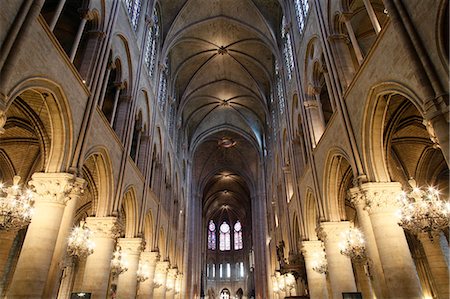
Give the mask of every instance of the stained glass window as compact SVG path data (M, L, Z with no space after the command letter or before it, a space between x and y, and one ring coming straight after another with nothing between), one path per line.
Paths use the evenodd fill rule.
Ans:
M302 32L305 26L306 18L308 14L309 9L309 5L308 0L294 0L295 6L295 10L297 22L298 27L300 32Z
M140 14L141 6L141 0L124 0L125 5L126 5L129 18L132 26L135 31L137 28L138 23Z
M159 31L160 31L159 27L158 14L155 8L153 12L152 22L147 38L144 59L150 76L154 75L156 61L157 51L157 44L159 36Z
M216 230L214 222L212 220L209 222L208 231L208 249L215 250L216 248Z
M286 69L288 80L291 80L294 65L293 58L293 52L292 45L291 36L288 30L288 25L286 20L284 16L282 22L282 37L284 42L283 45L283 57L284 55Z
M242 227L240 221L237 221L234 226L234 249L237 250L241 249L243 248L242 233Z
M222 251L229 250L231 249L230 242L231 244L230 226L225 222L223 222L220 227L220 236L219 243L220 241L219 249Z

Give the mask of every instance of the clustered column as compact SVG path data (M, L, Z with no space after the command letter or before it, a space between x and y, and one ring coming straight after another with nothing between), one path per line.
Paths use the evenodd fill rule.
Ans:
M178 271L177 268L172 268L168 270L166 284L166 299L174 299L175 295L175 289L177 274Z

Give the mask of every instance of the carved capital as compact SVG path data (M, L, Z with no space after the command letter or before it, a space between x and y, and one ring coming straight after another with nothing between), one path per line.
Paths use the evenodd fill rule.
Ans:
M36 194L35 199L37 203L42 202L49 202L53 203L64 204L74 196L81 193L84 186L84 180L76 177L75 175L67 173L34 173L32 179L28 184L33 187L35 194Z
M319 255L323 255L324 251L324 246L322 241L302 241L301 244L301 251L305 259L314 259Z
M347 197L354 206L357 207L362 206L362 208L365 208L366 206L366 197L364 193L359 187L353 187L355 188L350 188L347 192Z
M318 107L318 102L315 100L307 100L309 101L304 101L304 105L305 109L317 109Z
M130 255L139 255L141 252L145 247L145 243L143 239L141 238L119 238L118 241L118 245L122 248L122 252L126 253Z
M156 268L155 270L157 274L162 275L166 275L169 267L169 262L167 261L158 261L156 264Z
M341 239L341 233L349 229L351 225L349 221L340 221L338 222L322 222L317 230L318 237L324 242L339 242Z
M170 268L169 270L168 268L167 275L167 279L170 279L175 280L177 276L178 272L178 269L176 268Z
M364 195L366 204L366 209L370 213L386 212L390 212L399 208L400 207L400 203L398 199L401 192L401 184L397 182L388 182L386 183L364 183L359 186L360 192Z
M0 134L3 134L5 131L4 127L6 123L7 119L6 112L4 110L0 110Z
M160 257L158 252L154 251L146 251L142 252L140 257L143 262L148 264L150 268L154 268L156 265L156 264Z
M86 217L86 223L87 227L92 231L95 238L106 238L115 239L120 236L121 230L116 217Z

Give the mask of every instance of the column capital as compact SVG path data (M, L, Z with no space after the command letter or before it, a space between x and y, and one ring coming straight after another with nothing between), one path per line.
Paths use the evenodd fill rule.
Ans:
M334 242L340 240L340 234L344 231L350 228L351 224L349 221L340 221L338 222L322 222L319 227L317 232L319 239L320 239L325 242L328 241Z
M313 240L315 241L302 241L301 244L301 251L305 258L306 259L310 258L314 258L319 252L324 252L324 247L323 242L318 240Z
M153 267L154 267L159 259L159 253L156 251L145 251L141 253L141 260L146 263L149 263L149 265L153 265Z
M76 196L78 196L83 192L85 185L85 180L79 178L72 174L66 173L34 173L31 180L28 184L33 187L36 197L37 202L46 202L62 204L66 204L68 200Z
M2 109L0 109L0 134L3 134L5 131L4 127L6 123L7 120L6 111Z
M358 195L356 195L354 200L355 202L365 200L365 208L369 213L386 212L399 208L399 204L398 197L402 190L400 182L384 182L374 183L370 182L362 184L358 187L360 190ZM354 194L358 194L355 191Z
M117 238L120 234L120 227L117 220L117 217L86 217L86 223L87 227L91 230L96 238L108 238L113 239Z
M167 272L168 278L175 279L176 279L178 273L178 269L176 268L171 268L167 270Z
M167 261L158 261L156 264L156 272L162 274L166 274L169 267L169 262Z
M144 248L145 246L144 240L141 238L118 238L118 245L121 247L122 251L128 253L126 254L139 255Z

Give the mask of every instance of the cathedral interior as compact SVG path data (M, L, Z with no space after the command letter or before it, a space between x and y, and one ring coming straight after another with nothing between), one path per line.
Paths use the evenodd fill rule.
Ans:
M263 299L303 298L338 299L449 299L449 0L1 0L0 21L0 299L50 298Z

